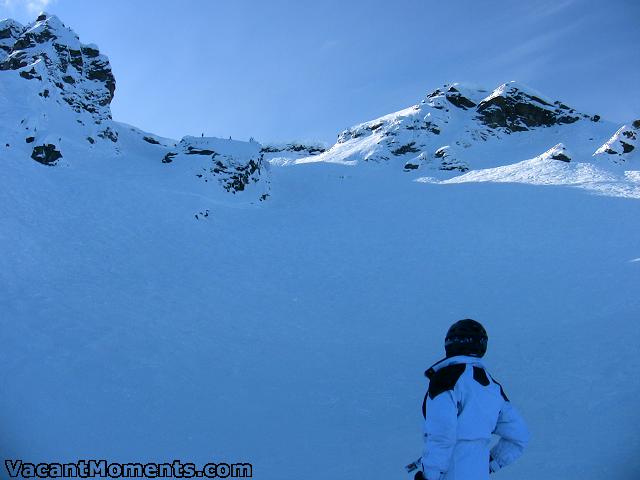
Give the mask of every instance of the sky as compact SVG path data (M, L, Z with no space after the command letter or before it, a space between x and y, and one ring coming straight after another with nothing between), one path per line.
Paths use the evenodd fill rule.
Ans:
M514 79L583 111L621 123L640 117L640 2L633 0L541 0L521 2L510 0L393 0L312 0L192 0L188 1L144 0L0 0L0 18L11 17L25 24L33 21L40 9L56 15L86 43L96 43L109 58L118 84L112 106L113 118L159 135L176 138L191 134L246 139L253 137L262 142L316 141L332 145L340 130L414 104L435 88L455 80L490 88Z

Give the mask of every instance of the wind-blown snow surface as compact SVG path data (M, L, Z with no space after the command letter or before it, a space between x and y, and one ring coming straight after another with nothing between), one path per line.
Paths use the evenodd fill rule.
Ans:
M23 158L2 158L0 174L0 301L3 347L0 351L0 456L38 462L100 457L115 461L250 461L257 479L372 479L409 478L401 468L421 452L421 401L427 384L421 372L441 356L444 332L451 322L469 315L483 322L490 333L488 367L529 422L534 437L523 459L494 478L542 479L632 479L640 473L638 434L639 356L640 201L627 198L611 198L564 187L483 183L441 185L406 181L406 173L374 164L364 168L322 163L272 168L272 198L254 205L209 200L210 184L176 180L159 161L118 156L107 162L90 158L51 168ZM196 220L194 213L209 209L209 216Z
M102 458L113 461L253 462L256 479L402 479L402 466L418 457L422 447L420 406L427 383L421 372L441 356L444 333L451 322L470 315L486 324L491 337L487 364L529 421L534 440L522 460L495 478L622 479L640 476L637 399L640 392L638 372L640 244L640 178L636 160L637 121L620 128L511 82L491 91L451 84L431 93L418 105L344 131L331 149L302 144L270 145L205 137L163 138L112 120L109 107L115 84L107 58L54 17L43 13L29 26L2 21L0 108L0 319L2 327L0 418L0 456L34 462Z

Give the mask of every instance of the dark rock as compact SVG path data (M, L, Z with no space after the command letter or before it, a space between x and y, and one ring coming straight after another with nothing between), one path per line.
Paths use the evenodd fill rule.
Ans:
M0 30L0 39L14 38L18 34L12 26L8 26L7 28L1 29Z
M143 139L145 141L151 144L154 144L157 145L161 143L157 141L157 140L153 138L148 136L144 136Z
M36 21L43 21L47 19L47 15L43 13L44 14L40 14L36 19Z
M307 151L312 155L314 155L322 153L326 151L326 149L322 147L314 146L310 146Z
M304 145L296 144L291 144L287 149L287 150L297 152L303 151L305 150L305 146Z
M547 108L550 104L536 96L528 94L517 89L511 89L507 95L498 95L480 103L477 108L478 116L480 121L491 128L503 128L510 132L525 131L533 127L539 127L573 123L580 119L577 115L559 114L560 110L554 110Z
M178 154L176 153L170 152L166 154L162 160L162 163L170 163L174 160L172 159Z
M81 53L88 58L94 58L98 57L100 53L99 52L98 50L88 46L82 46Z
M551 159L557 160L569 163L571 160L571 158L565 154L560 152L561 153L556 153L551 156Z
M442 158L446 155L447 151L447 148L445 147L441 147L434 153L434 157L437 158Z
M186 154L191 155L205 155L216 156L217 154L215 151L206 149L198 149L191 146L188 146Z
M42 145L34 147L31 156L32 159L40 163L45 165L52 166L56 164L58 160L62 157L61 153L57 150L55 145L51 144Z
M415 170L419 168L419 165L414 164L410 163L406 163L404 166L404 170L406 171Z
M12 55L0 63L0 70L17 70L24 67L28 65L27 61L25 60L26 54L22 52Z
M30 80L33 79L42 80L42 77L36 73L35 68L32 68L28 71L22 71L19 73L20 77Z
M459 94L454 95L446 95L447 100L455 106L459 108L466 109L475 107L477 105L473 101Z
M107 127L107 128L99 133L98 132L98 137L105 139L108 139L115 143L116 142L118 141L118 137L117 133L113 131L110 127Z
M266 146L263 146L260 150L261 153L276 153L281 151L283 150L274 146L268 146L270 145Z
M82 68L84 63L82 53L80 50L69 49L70 60L70 64L79 72L82 72Z
M440 165L439 169L443 171L459 171L462 173L469 171L469 169L466 165L455 162L452 162L442 161Z
M592 118L591 118L593 122L597 122L599 121L601 117L600 116L596 114L595 116L594 114Z
M116 83L109 63L106 57L97 57L90 62L86 75L88 80L96 80L104 83L110 94L107 104L111 102L115 91Z
M243 191L250 180L252 175L260 170L260 163L255 161L252 159L246 165L234 167L234 171L223 185L226 190L235 193L239 191Z
M640 129L640 120L635 120L634 122L633 120L632 126L633 128Z
M84 111L91 113L96 120L112 118L108 107L113 98L116 84L107 57L101 55L97 49L91 46L82 46L77 36L54 16L46 16L45 20L35 28L27 30L14 23L0 32L1 35L16 39L7 51L6 41L2 46L7 56L0 64L0 70L20 70L40 60L45 69L37 73L34 69L19 72L24 79L47 80L58 88L64 101L77 113ZM40 48L48 42L52 48ZM68 74L70 66L77 74Z
M623 149L623 153L628 153L634 150L635 147L632 145L623 141L621 141L621 142Z
M419 152L419 150L415 148L414 149L415 142L411 142L398 148L392 151L391 153L397 156L403 155L409 153L415 153Z
M95 140L91 137L87 137L87 141L91 144L94 144L95 142Z
M35 141L35 137L31 136L25 139L26 143L33 143Z
M454 86L449 87L445 96L450 103L459 108L466 110L466 109L475 107L476 103L465 97L458 91Z

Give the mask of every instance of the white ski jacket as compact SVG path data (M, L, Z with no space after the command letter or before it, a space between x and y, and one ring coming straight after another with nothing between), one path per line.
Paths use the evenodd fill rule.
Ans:
M440 361L425 372L430 381L423 405L424 425L424 450L422 458L423 473L427 480L485 480L489 478L489 474L515 461L522 453L529 439L529 432L523 419L507 398L501 386L487 373L483 364L479 358L467 356L455 356ZM492 433L501 437L496 445L489 451Z

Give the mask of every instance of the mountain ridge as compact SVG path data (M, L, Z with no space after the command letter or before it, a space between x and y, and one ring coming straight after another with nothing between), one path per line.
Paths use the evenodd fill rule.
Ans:
M417 104L343 130L330 148L293 142L281 145L262 145L252 140L247 146L230 139L185 136L180 140L166 139L113 120L109 108L117 87L108 58L95 45L81 43L79 37L55 16L44 12L26 27L11 19L0 21L0 80L5 85L0 100L4 112L0 118L6 154L28 157L49 167L86 157L141 157L164 164L170 169L181 163L198 179L219 184L225 191L235 194L249 189L251 200L268 198L270 178L268 164L276 167L321 162L355 165L362 163L396 164L412 179L442 181L473 171L500 167L539 157L554 162L555 156L543 154L559 144L573 153L562 162L593 162L597 169L635 168L636 143L640 121L636 120L621 127L594 114L583 113L526 85L512 81L500 85L492 90L463 83L449 83L430 92ZM248 159L241 153L247 149L255 153ZM23 104L16 102L20 97L28 100ZM622 173L619 181L629 181Z

